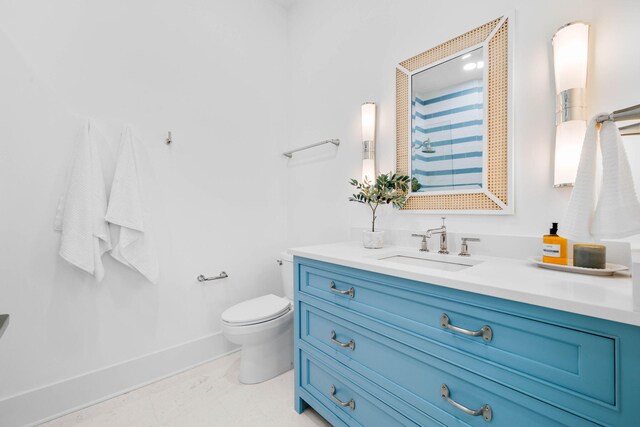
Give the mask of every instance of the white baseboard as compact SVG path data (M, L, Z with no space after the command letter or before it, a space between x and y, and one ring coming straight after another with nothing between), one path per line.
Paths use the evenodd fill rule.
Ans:
M135 389L186 370L201 364L238 350L238 347L228 342L220 332L176 346L75 377L25 392L0 400L0 426L9 427L36 425Z

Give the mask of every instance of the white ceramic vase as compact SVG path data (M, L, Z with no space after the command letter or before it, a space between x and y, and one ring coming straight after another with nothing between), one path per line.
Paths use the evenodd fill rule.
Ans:
M372 249L378 249L383 247L384 243L384 231L363 231L363 244L365 248Z

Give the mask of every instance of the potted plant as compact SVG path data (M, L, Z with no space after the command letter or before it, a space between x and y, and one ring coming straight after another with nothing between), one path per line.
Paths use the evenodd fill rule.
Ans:
M366 204L371 208L372 216L371 231L363 231L363 241L364 247L373 249L382 247L384 242L384 231L375 231L376 211L380 205L391 204L397 208L403 207L407 199L406 195L411 181L409 177L404 175L398 175L390 172L387 174L381 174L377 176L374 183L369 182L366 178L363 182L359 182L355 179L350 179L350 184L354 186L358 192L349 197L350 201Z

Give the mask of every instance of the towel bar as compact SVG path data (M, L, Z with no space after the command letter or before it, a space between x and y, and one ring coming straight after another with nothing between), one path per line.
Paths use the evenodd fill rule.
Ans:
M329 143L330 143L336 146L336 147L340 145L340 140L338 139L329 139L312 144L296 149L283 153L284 156L288 158L292 158L293 154L293 153L305 150L311 148Z
M615 111L610 114L601 115L596 119L597 123L602 123L606 121L614 121L633 120L640 119L640 104L634 106L619 110Z
M222 270L218 276L208 277L203 276L205 275L199 275L197 278L198 281L201 282L216 280L223 279L228 277L228 274L225 272L223 271Z
M634 124L621 127L619 129L622 136L639 135L640 135L640 122Z
M602 123L606 121L612 121L614 122L628 120L640 120L640 104L634 106L612 112L611 114L606 114L598 116L596 120L597 123ZM634 124L621 127L619 129L621 136L640 135L640 122Z

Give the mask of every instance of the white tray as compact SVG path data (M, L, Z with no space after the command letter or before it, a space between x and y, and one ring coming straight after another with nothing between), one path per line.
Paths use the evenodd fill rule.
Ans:
M601 269L578 267L571 265L562 265L547 263L542 262L542 257L529 257L530 261L542 268L543 268L580 274L603 276L608 276L612 275L616 272L627 270L627 266L609 263L606 264L606 268ZM570 259L567 261L572 264L574 260Z

